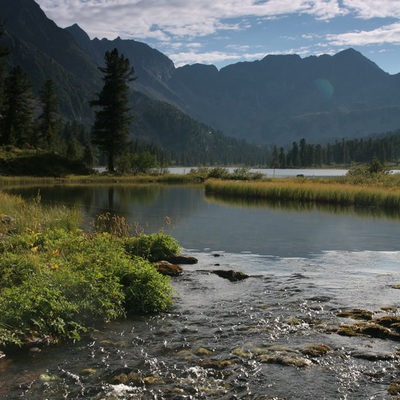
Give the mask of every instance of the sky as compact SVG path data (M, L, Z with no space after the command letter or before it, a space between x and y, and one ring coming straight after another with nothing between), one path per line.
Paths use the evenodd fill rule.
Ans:
M242 61L255 61L272 54L297 54L303 57L325 54L333 55L342 50L352 47L374 62L382 69L391 74L400 73L400 0L35 0L50 19L63 28L77 23L92 38L106 38L111 40L117 37L143 42L165 54L173 61L176 67L193 63L213 64L219 68Z

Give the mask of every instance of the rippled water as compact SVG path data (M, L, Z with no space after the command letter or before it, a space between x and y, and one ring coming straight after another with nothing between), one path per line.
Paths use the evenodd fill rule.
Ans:
M0 396L5 399L208 399L390 399L388 388L398 377L398 342L366 337L342 337L328 329L350 321L336 316L338 310L350 308L366 308L384 316L381 306L399 306L399 292L391 287L395 283L400 283L397 252L342 252L332 251L306 258L284 258L259 256L250 254L208 253L193 253L199 260L198 264L185 267L185 274L173 280L177 299L172 310L161 315L129 319L107 325L83 342L45 349L40 352L0 360L1 381ZM251 275L247 280L231 282L209 272L214 268L238 270ZM310 346L323 344L330 347L325 355L314 357L302 353Z
M336 316L341 310L362 309L373 311L375 317L400 314L400 291L392 287L400 283L399 246L400 223L397 215L386 216L378 210L320 209L313 206L295 208L268 204L236 204L205 196L201 189L184 187L116 187L109 188L73 188L53 187L41 188L42 201L64 202L81 206L89 217L105 211L117 212L130 220L138 220L150 230L159 229L165 216L172 217L173 225L165 228L186 248L185 252L198 258L199 264L184 266L184 275L171 279L176 290L174 306L169 312L154 316L130 318L105 325L83 341L54 346L26 354L12 354L0 360L0 399L108 399L275 399L279 400L340 399L395 399L388 392L390 385L399 381L400 341L361 336L355 337L340 336L336 331L343 324L353 324L358 321ZM246 281L230 282L210 272L215 269L234 270L251 275ZM38 188L20 189L15 191L27 197L36 195Z

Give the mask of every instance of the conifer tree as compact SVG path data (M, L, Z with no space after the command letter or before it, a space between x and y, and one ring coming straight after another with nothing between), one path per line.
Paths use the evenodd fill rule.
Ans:
M54 150L56 140L59 134L60 124L60 116L58 100L55 92L54 83L51 79L44 82L44 83L40 91L40 99L42 106L42 112L38 119L38 129L36 146L45 146L50 150Z
M88 141L85 146L84 148L83 157L83 161L85 165L91 168L94 166L95 162L95 157L92 145L90 141Z
M105 67L99 68L103 75L103 80L104 84L101 92L97 94L97 98L90 102L95 111L95 121L92 130L92 142L103 152L107 153L108 169L111 173L115 171L115 161L116 157L124 152L128 145L129 131L131 120L129 102L129 82L134 80L133 73L133 69L130 65L129 60L122 55L120 56L117 49L105 52Z
M1 44L0 45L0 121L3 117L4 111L4 86L5 66L5 58L9 53L9 49L5 46ZM3 38L4 34L5 34L4 30L4 26L2 22L0 22L0 39ZM2 124L0 124L0 141L1 143L2 135Z
M2 144L12 144L20 147L26 144L31 144L32 140L32 123L33 109L32 104L33 96L31 90L31 85L25 73L20 66L15 66L6 79L4 93L5 95L3 120L2 129L3 127Z

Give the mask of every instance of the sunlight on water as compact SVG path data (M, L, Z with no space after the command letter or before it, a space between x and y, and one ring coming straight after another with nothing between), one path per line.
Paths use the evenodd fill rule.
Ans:
M209 252L189 252L198 258L198 264L184 267L185 273L172 281L176 291L176 301L169 313L114 322L93 333L86 342L46 349L31 357L30 373L22 372L27 361L24 357L12 359L5 374L7 384L0 387L0 397L8 400L23 398L60 400L66 398L101 400L122 399L255 399L305 400L314 399L386 399L389 386L397 377L399 356L397 341L368 337L345 337L334 332L342 324L350 324L351 320L335 316L339 311L349 309L368 309L378 316L385 315L381 307L398 307L398 292L391 285L400 282L400 271L395 266L400 254L396 252L365 251L361 252L327 251L308 257L269 257L252 254L217 253ZM251 275L248 279L238 282L230 282L211 273L214 268L231 269Z
M385 325L399 317L399 290L393 287L400 284L399 219L379 214L311 207L296 209L267 204L241 205L218 202L206 198L199 188L158 187L154 188L84 188L80 191L41 190L42 198L49 196L85 207L86 215L94 215L101 211L119 209L124 217L147 222L146 226L156 231L166 216L171 216L173 223L169 232L186 248L182 251L199 259L197 264L184 266L184 275L171 279L176 292L174 304L168 312L153 316L140 316L105 324L82 341L42 349L38 353L16 354L0 359L0 399L11 400L25 398L35 400L89 399L94 400L136 399L300 400L321 399L343 400L391 400L388 390L398 379L400 329L395 326L388 337L387 326L368 325L374 319L382 318ZM249 275L248 279L232 282L215 274L216 270L231 270ZM352 335L344 328L363 325L366 331ZM340 315L347 311L359 311L367 320L354 319L358 314ZM88 205L82 205L83 198L89 199Z

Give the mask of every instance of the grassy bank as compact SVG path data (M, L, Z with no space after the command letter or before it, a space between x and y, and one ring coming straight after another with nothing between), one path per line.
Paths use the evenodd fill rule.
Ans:
M386 177L384 183L382 180L370 181L367 185L365 182L357 184L351 179L347 177L341 180L337 178L333 179L301 179L297 178L275 179L253 182L236 182L217 180L210 180L205 183L206 193L211 193L215 195L230 196L281 201L310 202L324 203L329 204L367 206L381 207L387 209L391 209L400 207L400 187L398 184L398 177Z
M199 183L200 179L196 176L190 175L167 174L159 175L119 175L94 174L92 175L73 175L61 177L41 177L19 176L0 176L0 186L35 185L61 184L66 185L70 184L74 185L85 184L94 184L98 185L105 184L132 184L149 183L172 184L184 184Z
M125 316L129 313L150 313L165 310L172 302L172 289L168 278L159 274L151 262L158 259L179 254L179 247L176 241L168 235L160 233L150 235L128 236L129 228L123 219L115 219L121 229L114 229L114 235L100 230L88 235L79 229L80 217L78 212L61 207L43 207L38 198L31 202L26 202L17 197L0 194L0 348L5 349L26 344L52 342L65 338L78 339L81 335L100 321L105 321Z

